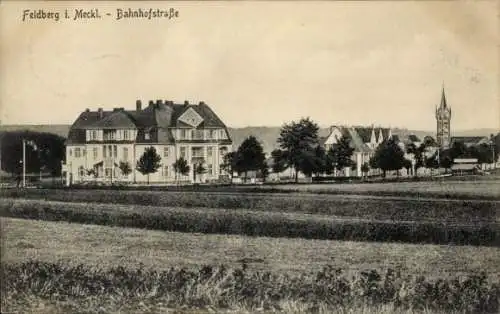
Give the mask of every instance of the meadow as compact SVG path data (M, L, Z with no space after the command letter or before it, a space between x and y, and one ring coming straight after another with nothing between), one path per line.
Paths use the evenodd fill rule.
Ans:
M167 232L17 219L4 219L5 245L7 249L2 270L7 286L6 304L9 310L30 308L38 313L64 313L116 312L155 313L186 309L186 313L218 312L347 313L410 313L467 312L496 313L500 297L500 268L498 248L395 244L381 244L295 239L251 238L238 236L209 235Z
M52 189L0 190L0 211L3 244L2 271L4 295L2 307L11 311L45 313L205 313L213 312L350 313L497 313L500 309L500 236L499 204L491 185L477 185L453 189L463 183L452 184L448 190L456 192L452 195L444 189L407 195L387 184L388 195L378 192L376 183L370 191L323 191L316 186L295 185L297 190L265 186L215 190L159 191L100 189ZM468 188L477 193L463 192Z
M362 241L423 243L471 245L500 246L500 225L496 222L476 218L476 221L438 220L396 220L392 219L378 220L353 217L337 217L330 215L308 214L277 211L257 211L241 209L165 207L153 206L83 203L12 199L0 199L0 216L7 217L69 222L113 226L130 227L179 232L230 234L256 236Z

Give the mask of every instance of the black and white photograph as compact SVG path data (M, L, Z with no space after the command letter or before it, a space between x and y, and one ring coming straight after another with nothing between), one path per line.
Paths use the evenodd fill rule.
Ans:
M0 1L0 158L1 314L126 313L350 313L375 314L500 313L500 2L495 0L459 1L28 1Z

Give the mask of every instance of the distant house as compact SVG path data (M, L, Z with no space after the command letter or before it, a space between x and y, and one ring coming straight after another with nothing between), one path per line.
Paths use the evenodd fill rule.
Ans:
M490 138L486 136L469 136L467 137L452 137L451 140L452 145L457 142L463 143L466 147L470 147L477 146L484 144L490 144Z
M331 126L329 135L324 140L322 144L327 151L338 143L343 136L348 138L351 146L354 150L352 158L356 166L354 170L347 168L342 171L345 176L356 176L360 177L363 175L361 168L364 163L368 163L375 152L375 149L384 141L393 137L391 129L387 128L365 127Z
M463 158L459 159L458 158L453 160L454 163L451 168L452 173L455 175L475 174L479 172L481 170L481 166L478 164L478 160L473 158L467 159Z
M75 182L94 181L109 182L113 181L134 182L146 182L147 178L134 168L147 147L154 147L161 158L161 168L149 178L151 183L167 183L176 181L173 163L182 156L189 164L192 173L180 179L187 181L198 181L214 180L224 173L220 168L224 154L232 150L232 141L225 125L208 105L203 102L191 104L186 101L182 104L175 104L171 101L149 101L149 105L143 109L141 101L137 100L135 110L126 110L120 107L106 112L101 107L96 111L85 110L78 117L70 128L67 140L66 163L63 167L68 184ZM194 164L203 160L206 170L206 174L194 176ZM133 173L126 175L121 173L120 162L128 163ZM89 169L95 170L97 177L86 175Z

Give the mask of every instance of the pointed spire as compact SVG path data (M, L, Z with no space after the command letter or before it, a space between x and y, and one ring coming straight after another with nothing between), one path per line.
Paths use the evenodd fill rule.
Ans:
M444 81L442 84L442 95L441 99L440 108L447 108L447 104L446 99L444 88Z

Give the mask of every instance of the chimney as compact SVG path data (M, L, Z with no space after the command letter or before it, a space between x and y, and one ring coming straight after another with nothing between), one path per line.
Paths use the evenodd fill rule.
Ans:
M160 108L162 104L162 100L159 100L159 98L156 102L156 107L159 108Z
M142 109L142 104L141 100L136 100L136 111L141 111Z
M148 105L149 107L153 107L154 105L154 101L152 100L150 100Z
M184 102L185 107L186 106L190 105L189 104L189 103L186 99Z
M103 117L103 109L102 108L98 108L98 113L99 119L102 119Z
M85 112L90 112L90 109L88 108L86 108Z
M205 105L205 102L204 101L200 101L199 104L200 105Z

